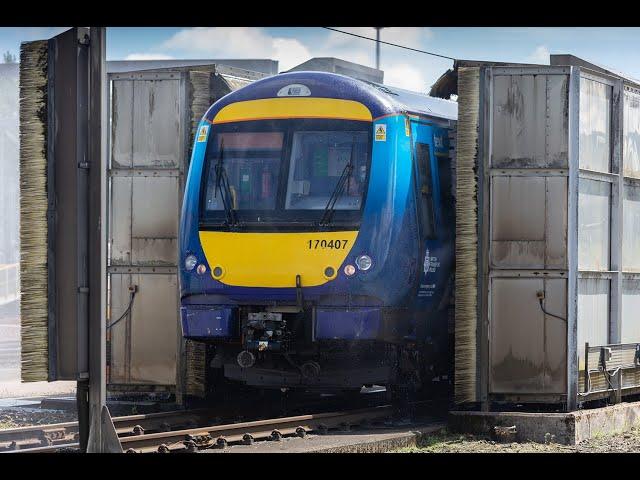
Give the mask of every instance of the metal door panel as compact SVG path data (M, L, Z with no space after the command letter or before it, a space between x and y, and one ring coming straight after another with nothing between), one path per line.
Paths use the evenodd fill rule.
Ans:
M491 282L491 301L492 321L490 333L490 393L524 394L531 393L562 393L566 387L566 378L564 369L566 364L566 324L561 320L545 315L539 305L536 293L542 289L545 293L545 310L560 316L566 316L566 280L560 279L544 280L540 278L493 278Z
M567 75L496 75L493 80L492 139L491 163L493 167L506 168L566 168L568 164L567 144L568 128ZM560 91L562 100L557 100Z
M492 234L491 251L492 266L496 268L550 268L561 269L566 267L567 214L566 210L567 194L567 177L501 176L493 176L491 184L491 200L492 204L491 221Z
M131 333L131 381L135 382L168 385L176 384L176 351L178 327L176 316L178 311L176 289L177 291L177 276L173 274L138 274L132 276L133 280L139 286L132 312Z
M133 137L133 167L170 168L177 168L181 165L183 144L180 135L182 115L180 88L180 79L164 79L162 80L147 80L134 82L134 111L133 115L135 130Z
M132 263L136 265L176 265L177 259L177 234L179 210L179 177L157 177L145 176L133 178L133 191L132 198L133 210L131 226L132 246Z
M129 302L129 285L138 286L131 313L112 329L110 343L110 384L176 386L176 359L178 348L178 288L176 270L178 225L181 202L181 186L186 147L185 124L188 112L184 112L185 84L181 72L159 73L118 74L112 77L112 122L110 186L109 235L111 240L110 257L110 303L112 321L116 321ZM170 267L169 271L155 268Z
M111 131L112 135L111 140L111 163L113 168L126 167L132 167L133 135L133 88L134 82L129 80L119 80L112 83L112 110Z

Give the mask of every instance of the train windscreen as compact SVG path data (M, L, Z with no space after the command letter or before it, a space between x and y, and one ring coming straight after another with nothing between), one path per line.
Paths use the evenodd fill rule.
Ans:
M201 222L210 226L233 223L252 224L312 224L353 225L358 224L364 201L370 161L370 125L363 122L306 120L300 121L285 120L265 122L248 122L234 125L214 126L207 150L203 188Z

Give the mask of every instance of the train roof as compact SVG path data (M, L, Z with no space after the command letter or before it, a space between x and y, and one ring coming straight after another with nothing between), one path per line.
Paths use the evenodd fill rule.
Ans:
M358 101L366 106L374 119L397 113L406 113L432 117L437 119L452 120L457 120L457 102L433 97L423 94L402 89L360 80L339 74L324 72L303 72L289 72L276 75L256 81L245 87L226 95L211 106L205 115L205 119L211 121L222 108L232 103L259 99L276 98L281 89L290 85L301 84L308 88L309 92L308 96L319 98L333 98Z

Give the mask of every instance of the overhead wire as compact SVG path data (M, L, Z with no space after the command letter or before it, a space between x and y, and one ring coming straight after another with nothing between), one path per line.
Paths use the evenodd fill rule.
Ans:
M321 27L328 30L329 30L363 39L369 40L375 42L396 47L416 52L434 56L451 60L455 61L456 58L436 53L414 48L403 45L393 43L380 40L370 37L368 37L350 32L345 31L330 27Z

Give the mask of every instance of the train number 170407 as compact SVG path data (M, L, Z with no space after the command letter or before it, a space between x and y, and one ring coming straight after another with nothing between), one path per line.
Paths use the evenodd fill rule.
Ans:
M348 240L341 240L310 239L308 242L308 249L346 249Z

